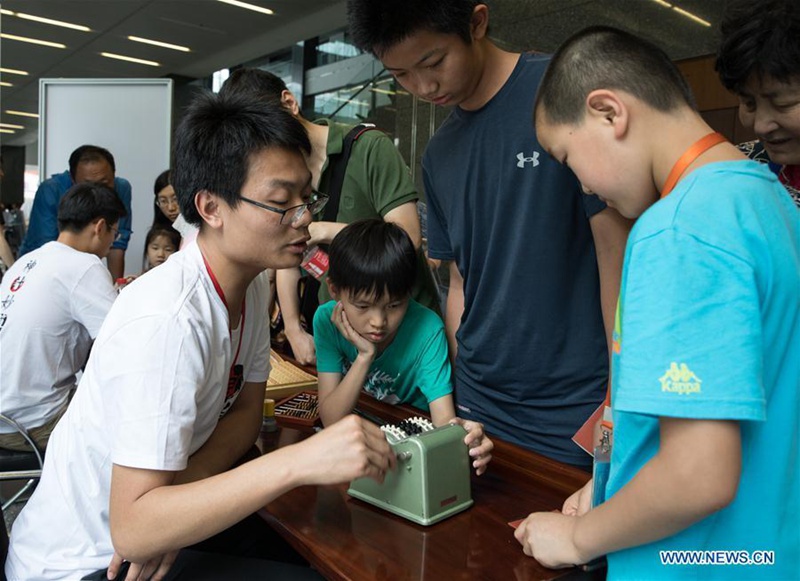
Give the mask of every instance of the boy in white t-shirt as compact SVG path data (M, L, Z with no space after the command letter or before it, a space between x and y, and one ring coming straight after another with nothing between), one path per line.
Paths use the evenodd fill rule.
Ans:
M311 214L325 203L311 192L311 176L304 159L311 146L301 125L285 110L246 99L200 95L186 113L175 137L173 182L184 218L200 228L197 240L158 268L142 275L121 293L100 332L75 397L53 435L39 487L14 524L6 572L10 579L75 579L108 567L108 578L115 577L123 560L131 562L127 578L163 578L177 557L176 570L193 554L181 549L225 530L295 486L337 483L368 475L380 480L395 461L379 428L352 415L311 438L230 469L255 442L260 429L269 357L268 285L261 273L268 268L297 267L305 250ZM283 578L299 579L317 574L297 566ZM237 578L236 564L226 562L227 578ZM264 574L272 575L275 564L264 560ZM194 578L189 566L177 578Z
M60 201L58 213L59 238L28 254L9 269L0 286L0 366L2 373L0 384L0 412L25 427L39 447L44 448L53 429L65 410L76 384L76 374L86 362L90 348L116 296L110 274L102 263L118 234L117 225L120 218L126 215L126 209L114 192L102 185L85 183L74 185ZM10 426L0 422L0 448L26 451L31 449L23 437Z

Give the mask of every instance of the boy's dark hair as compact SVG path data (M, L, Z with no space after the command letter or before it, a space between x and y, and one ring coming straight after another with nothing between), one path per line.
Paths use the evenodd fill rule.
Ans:
M71 153L69 160L69 172L74 181L78 165L85 163L107 161L113 171L116 172L114 157L107 149L98 146L90 145L82 145Z
M398 225L378 219L368 219L351 223L335 236L329 248L329 263L328 278L334 285L355 295L363 294L370 296L400 298L410 295L416 276L417 253L408 234Z
M392 47L420 30L425 30L441 33L458 35L466 44L471 44L470 24L474 8L478 5L487 3L477 0L347 0L347 13L351 40L358 47L379 57Z
M239 95L248 95L261 100L275 102L280 104L282 92L288 90L284 80L271 73L260 69L244 67L234 70L222 86L219 92L220 96Z
M57 215L58 227L59 232L64 231L79 233L87 226L99 218L103 218L109 227L115 224L123 217L127 215L127 209L114 191L101 184L87 183L74 184L61 199Z
M715 67L724 86L734 92L739 92L753 72L760 78L768 76L782 82L789 82L794 77L800 77L800 2L796 0L763 0L758 2L748 1L732 1L724 11L721 24L721 41Z
M240 193L247 177L252 156L265 149L278 148L309 154L311 147L305 129L285 108L242 95L216 95L209 92L198 95L188 109L176 131L174 145L174 165L171 176L183 217L189 223L199 226L203 222L194 204L195 194L204 190L214 193L234 209L240 202Z
M146 256L148 246L157 236L165 236L170 239L176 250L180 248L181 237L180 233L172 227L167 227L159 225L153 225L148 232L145 239L144 251Z
M653 44L625 31L605 26L588 27L577 33L564 42L553 56L540 85L534 109L534 116L544 107L547 121L559 124L577 124L582 121L585 109L584 105L587 95L598 88L625 91L655 109L666 113L684 105L696 109L693 96L687 82L665 52Z

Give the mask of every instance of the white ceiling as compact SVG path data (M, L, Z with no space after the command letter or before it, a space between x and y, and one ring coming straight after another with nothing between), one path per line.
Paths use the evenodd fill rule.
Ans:
M246 0L251 3L274 11L274 15L263 14L214 0L4 0L0 4L1 9L88 26L92 31L83 32L23 19L14 15L0 14L1 33L35 38L65 44L65 49L40 46L4 38L0 39L0 67L28 71L28 76L0 73L0 80L12 83L12 87L0 86L0 122L25 126L14 134L0 133L0 143L7 145L26 145L37 140L38 123L36 119L7 114L6 109L38 113L38 87L40 78L150 78L174 75L196 78L205 77L220 69L236 65L292 45L297 42L345 26L345 0ZM185 46L192 50L187 53L127 40L129 35ZM161 63L157 67L120 61L100 56L101 52L115 53Z

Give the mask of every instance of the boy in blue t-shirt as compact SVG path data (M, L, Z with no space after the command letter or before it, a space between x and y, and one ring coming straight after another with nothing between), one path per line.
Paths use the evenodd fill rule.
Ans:
M551 568L584 563L607 553L609 579L700 578L797 578L800 567L800 514L798 432L800 416L800 216L785 189L767 168L749 160L706 124L694 108L692 95L684 79L663 51L631 34L598 26L572 36L555 55L537 96L535 118L540 142L555 159L570 166L583 184L628 218L638 218L627 243L614 335L612 399L614 435L608 483L592 482L565 501L562 514L534 513L514 533L527 553ZM606 501L590 510L592 491L605 488Z
M492 441L483 434L483 424L455 417L447 342L442 321L438 315L410 298L415 279L417 255L409 236L395 224L376 219L353 222L335 237L330 246L327 284L334 301L321 305L314 317L314 336L316 344L320 415L325 426L333 423L352 412L362 388L375 398L390 404L407 403L430 413L434 426L457 423L469 431L465 439L478 474L482 474L491 458Z

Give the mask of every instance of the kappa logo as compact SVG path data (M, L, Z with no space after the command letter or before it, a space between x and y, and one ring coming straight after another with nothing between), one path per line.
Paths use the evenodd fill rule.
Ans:
M516 164L518 168L524 168L526 163L532 163L531 167L535 167L539 165L539 152L533 151L531 157L526 157L523 152L519 152L516 156L518 160Z
M662 392L676 393L680 395L686 395L701 392L701 388L702 380L683 363L679 365L675 362L672 362L669 368L659 380L661 384Z

